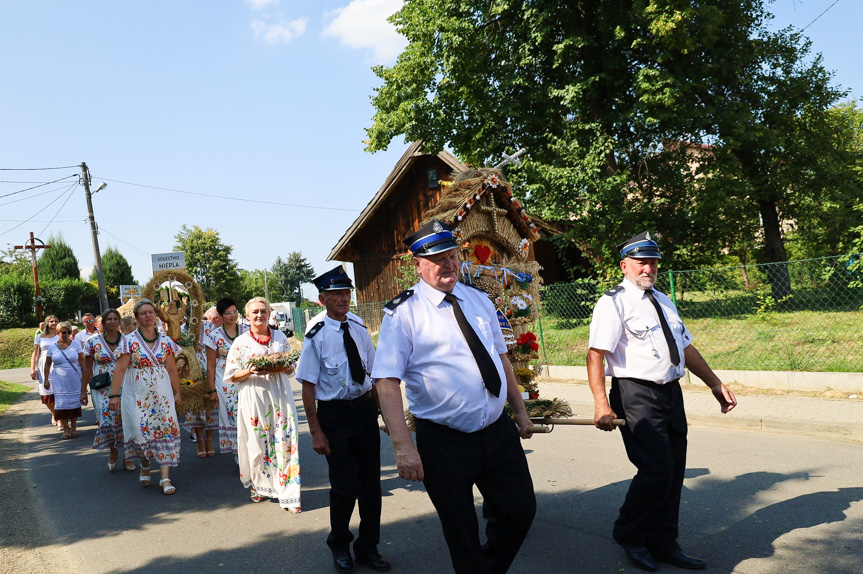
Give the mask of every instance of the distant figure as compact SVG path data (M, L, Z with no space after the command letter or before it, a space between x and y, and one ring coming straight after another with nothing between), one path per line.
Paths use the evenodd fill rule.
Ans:
M31 379L39 382L38 387L41 401L52 414L51 423L62 429L62 424L57 421L54 415L54 409L55 399L53 390L44 387L44 368L48 349L60 339L57 329L59 319L53 315L49 315L41 325L40 330L34 338L34 347L31 355L30 374Z
M136 319L132 316L123 316L121 319L121 329L124 335L129 334L135 331L137 327Z
M218 411L214 408L201 411L186 414L183 428L191 433L197 445L197 456L202 459L216 455L212 440L214 431L219 428ZM214 305L205 312L195 350L195 357L199 364L202 378L207 377L207 357L205 345L212 331L221 325L222 319ZM213 398L215 392L209 394Z
M78 436L77 429L77 419L82 416L82 404L87 405L87 398L86 393L82 393L81 377L84 360L83 352L79 344L71 336L72 326L68 321L58 323L59 340L50 346L46 352L43 376L45 389L53 390L55 399L54 410L54 417L62 423L63 439L74 438Z

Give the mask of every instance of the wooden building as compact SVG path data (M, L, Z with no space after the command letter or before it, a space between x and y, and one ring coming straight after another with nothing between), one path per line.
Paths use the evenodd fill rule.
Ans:
M379 190L329 253L327 260L332 260L353 263L357 304L386 302L400 291L396 279L399 269L403 264L399 257L409 252L401 240L419 228L424 213L439 202L443 191L440 180L452 181L453 172L466 170L466 166L446 150L434 155L423 152L421 142L413 142L397 163ZM569 279L568 275L554 248L548 240L541 240L535 243L531 253L545 269L542 273L548 283ZM553 228L538 221L539 233L546 238Z

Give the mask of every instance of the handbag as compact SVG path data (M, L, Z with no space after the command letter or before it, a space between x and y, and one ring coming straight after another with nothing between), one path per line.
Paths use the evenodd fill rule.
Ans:
M90 381L89 386L91 390L99 390L109 386L111 383L111 377L109 372L105 372L98 375L93 376Z

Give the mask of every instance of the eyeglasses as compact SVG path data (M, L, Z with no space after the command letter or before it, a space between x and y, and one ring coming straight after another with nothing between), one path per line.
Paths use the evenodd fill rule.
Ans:
M226 316L234 316L238 315L238 311L237 310L233 310L235 311L225 312L221 315Z
M59 334L71 334L71 332L69 331L59 331Z
M89 324L95 322L92 320L85 320L84 319L83 324Z

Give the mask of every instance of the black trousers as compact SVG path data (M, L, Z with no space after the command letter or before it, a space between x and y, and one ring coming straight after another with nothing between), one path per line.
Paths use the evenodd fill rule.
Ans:
M328 546L334 551L348 551L354 537L349 527L355 504L358 500L360 520L359 534L354 543L354 553L359 556L376 553L380 537L381 497L380 470L380 432L377 420L378 406L368 392L363 398L352 401L319 401L317 408L319 423L328 441L331 452L327 457L330 485L330 515L331 531L327 539Z
M681 389L678 380L662 385L636 379L613 378L610 396L610 407L627 422L620 430L629 460L638 468L633 478L613 530L614 539L621 544L646 546L655 552L666 553L680 548L677 543L680 500L686 461L687 439L687 426Z
M536 512L536 502L531 477L516 425L505 414L489 427L473 433L464 433L426 420L416 419L416 440L424 471L424 485L438 514L456 573L504 573L509 568L526 536ZM475 484L492 511L486 526L487 542L481 546L473 492Z

